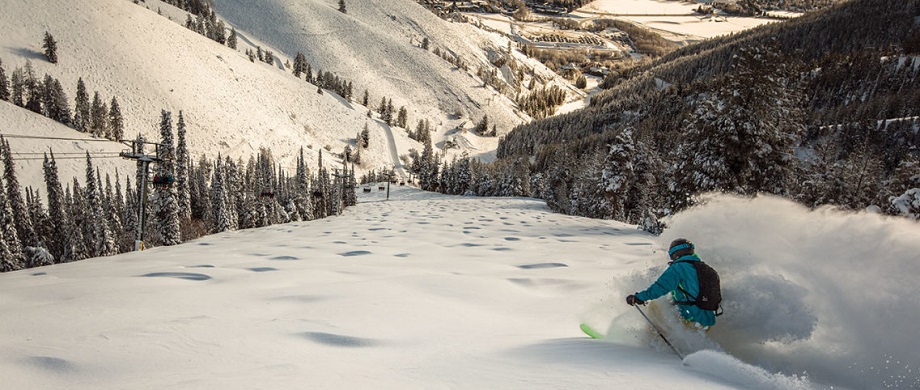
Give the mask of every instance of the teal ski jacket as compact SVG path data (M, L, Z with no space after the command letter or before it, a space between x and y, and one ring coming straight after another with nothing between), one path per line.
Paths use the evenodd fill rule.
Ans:
M675 302L693 301L693 298L688 296L677 287L679 286L688 293L698 297L700 288L696 268L691 262L697 262L702 260L695 254L683 256L672 262L662 275L646 290L636 293L636 298L647 302L658 298L670 292ZM704 310L692 304L686 305L678 304L680 315L686 320L698 323L703 326L713 326L716 321L715 311Z

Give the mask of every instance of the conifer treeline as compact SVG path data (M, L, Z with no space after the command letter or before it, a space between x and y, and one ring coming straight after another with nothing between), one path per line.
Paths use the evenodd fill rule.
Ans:
M323 165L321 153L315 175L310 172L301 150L293 173L287 172L274 161L270 150L263 149L246 163L219 156L215 160L202 157L195 164L190 160L185 139L185 123L181 111L177 123L177 140L173 141L172 113L163 111L160 122L161 138L156 153L162 161L155 165L147 180L148 188L140 188L143 171L138 167L133 186L131 176L125 176L124 186L117 174L114 179L93 167L92 156L87 152L86 178L83 186L76 178L65 184L60 180L53 152L46 153L44 163L46 202L41 201L40 190L29 187L24 190L19 186L10 144L0 136L0 150L4 169L0 185L0 271L4 272L119 253L133 250L138 226L139 191L149 191L144 229L145 246L173 245L208 234L230 230L260 227L286 222L311 220L339 214L347 207L356 204L355 177L349 170L332 176Z

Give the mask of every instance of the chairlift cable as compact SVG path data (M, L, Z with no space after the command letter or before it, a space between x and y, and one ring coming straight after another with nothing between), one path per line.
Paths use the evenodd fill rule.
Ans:
M68 138L60 137L38 136L30 135L12 134L8 134L0 133L4 138L17 139L36 139L51 140L72 141L95 142L113 142L117 143L119 141L108 140L110 139L87 138Z

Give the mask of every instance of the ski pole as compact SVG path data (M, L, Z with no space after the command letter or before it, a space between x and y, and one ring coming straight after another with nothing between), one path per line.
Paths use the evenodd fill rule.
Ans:
M655 330L664 342L683 360L684 356L669 342L662 332L649 318L641 309L637 304L635 307Z

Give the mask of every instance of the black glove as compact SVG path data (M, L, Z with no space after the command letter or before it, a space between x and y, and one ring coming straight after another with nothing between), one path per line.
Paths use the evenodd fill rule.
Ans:
M645 303L644 301L638 298L637 298L635 294L631 294L626 297L626 303L632 306L636 305L636 304L640 305L644 305Z

